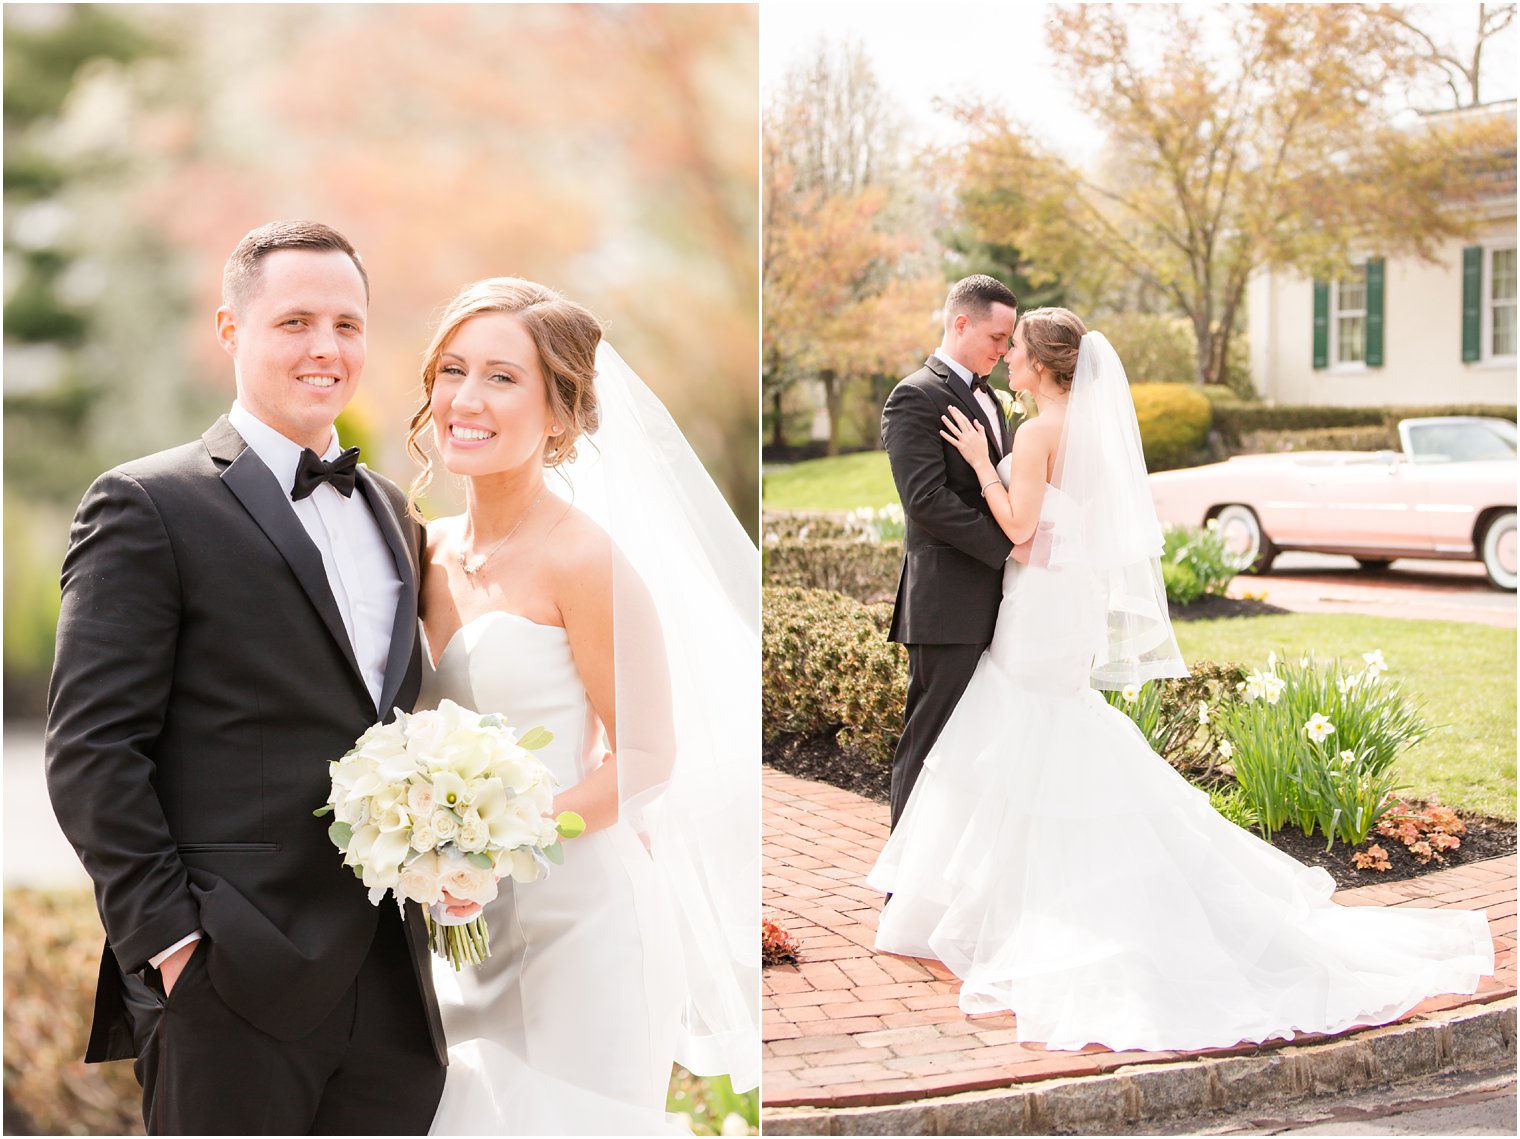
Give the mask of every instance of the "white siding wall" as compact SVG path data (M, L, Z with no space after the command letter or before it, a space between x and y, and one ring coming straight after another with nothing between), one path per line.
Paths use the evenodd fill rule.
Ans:
M1386 259L1384 367L1313 369L1313 281L1302 276L1267 272L1258 273L1248 288L1252 379L1260 396L1273 403L1370 406L1487 403L1507 404L1516 402L1517 370L1513 362L1498 366L1461 361L1462 251L1465 246L1516 236L1513 214L1489 227L1470 241L1451 242L1438 251L1438 263L1430 264L1410 259Z

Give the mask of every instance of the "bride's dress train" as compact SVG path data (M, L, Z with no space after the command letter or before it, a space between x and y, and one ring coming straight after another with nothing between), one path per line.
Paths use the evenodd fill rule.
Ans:
M565 862L539 882L520 885L504 879L498 898L485 907L493 953L482 965L458 971L435 959L434 978L449 1047L447 1080L432 1134L625 1134L688 1133L663 1111L679 1031L684 986L682 952L666 887L633 828L621 823L567 842ZM600 756L600 728L575 668L565 630L497 610L465 624L445 648L436 671L426 666L419 708L434 706L445 697L474 710L503 712L520 732L540 725L555 734L551 743L535 753L567 788L582 779Z
M994 639L928 759L912 796L868 881L892 895L881 916L876 945L886 952L941 960L963 981L959 1005L967 1012L1014 1011L1019 1038L1069 1050L1096 1043L1112 1049L1191 1050L1387 1022L1434 993L1471 993L1495 965L1488 925L1482 912L1342 907L1331 900L1333 881L1325 870L1307 868L1224 818L1152 749L1135 725L1088 685L1095 648L1103 643L1107 601L1084 570L1025 567L1009 562ZM1053 486L1047 489L1041 527L1067 524L1076 503Z

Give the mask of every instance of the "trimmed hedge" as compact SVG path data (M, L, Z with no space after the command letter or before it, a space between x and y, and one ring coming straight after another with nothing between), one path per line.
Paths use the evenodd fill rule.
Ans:
M886 639L891 617L891 604L865 605L839 593L788 587L766 587L763 591L762 668L762 698L764 733L768 743L785 734L815 735L832 733L839 745L859 752L870 762L889 764L901 729L907 682L907 651Z
M4 891L4 1036L5 1130L7 1134L70 1135L142 1135L141 1096L130 1061L86 1065L82 1059L87 1041L104 934L88 887L64 891L41 891L19 887Z
M791 541L841 540L850 537L842 512L818 511L792 511L767 509L762 512L762 533L764 542L769 545Z
M1195 459L1205 446L1214 413L1209 400L1195 387L1186 384L1164 383L1133 384L1130 389L1135 406L1147 468L1152 472L1186 465Z
M1265 430L1249 432L1242 437L1240 445L1243 454L1257 454L1299 451L1372 451L1400 449L1396 425L1315 428L1296 430Z
M809 540L803 541L783 541L765 546L763 552L763 577L766 585L839 592L861 602L891 601L895 597L902 560L901 540L878 543L839 539Z
M1255 403L1216 403L1213 410L1213 427L1233 446L1239 446L1247 433L1263 431L1290 431L1331 428L1358 428L1381 427L1395 429L1401 419L1436 416L1461 415L1516 419L1516 405L1452 405L1385 407L1266 406Z

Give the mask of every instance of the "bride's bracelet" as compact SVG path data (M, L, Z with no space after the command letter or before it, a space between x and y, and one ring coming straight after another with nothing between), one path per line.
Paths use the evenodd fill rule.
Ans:
M1000 485L1001 479L994 478L980 487L980 492L985 499L985 490L992 485Z

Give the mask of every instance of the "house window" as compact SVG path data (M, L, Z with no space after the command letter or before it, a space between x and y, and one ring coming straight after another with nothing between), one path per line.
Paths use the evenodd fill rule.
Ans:
M1360 273L1337 281L1315 280L1313 286L1312 364L1315 369L1329 368L1352 372L1384 366L1384 343L1386 268L1383 258L1371 258L1365 262ZM1478 310L1474 298L1473 313Z
M1506 248L1489 248L1485 283L1484 311L1488 331L1484 338L1487 359L1512 358L1516 356L1516 248L1511 246Z
M1331 289L1332 306L1331 325L1333 342L1332 357L1336 365L1366 364L1367 290L1365 277L1334 282Z

